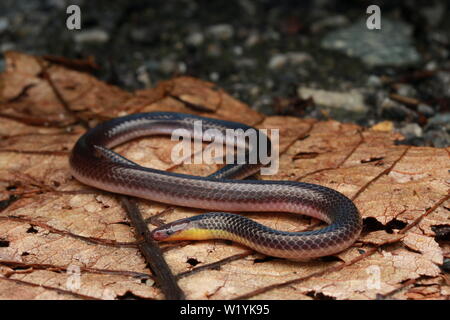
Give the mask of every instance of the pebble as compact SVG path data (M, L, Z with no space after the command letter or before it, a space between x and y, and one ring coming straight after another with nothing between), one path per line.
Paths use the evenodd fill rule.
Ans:
M316 104L328 107L342 109L349 111L361 113L366 113L369 109L364 100L364 96L360 92L355 89L353 89L348 92L339 92L327 91L319 89L315 89L300 87L297 92L299 96L303 99L313 98Z
M74 56L84 49L84 43L100 43L89 54L102 57L105 49L103 44L115 47L112 38L128 50L111 50L111 62L117 66L121 82L130 89L154 86L158 81L169 79L174 73L185 72L188 66L193 76L213 81L258 110L272 115L274 97L291 95L291 84L311 90L319 108L305 108L305 117L323 117L323 105L331 116L344 114L355 108L349 101L361 99L363 120L360 124L371 125L379 130L399 129L411 136L421 135L417 125L407 126L408 121L418 122L420 114L428 124L422 127L422 136L409 139L413 142L421 140L422 145L444 146L450 139L449 117L445 105L427 101L450 99L450 35L444 25L445 14L443 2L417 3L416 12L423 25L412 25L420 21L402 19L394 9L382 8L382 30L370 30L366 29L364 11L355 19L354 11L332 12L323 0L307 4L312 9L306 21L300 21L310 32L300 32L296 35L287 35L280 27L280 18L290 14L289 5L283 6L263 4L249 0L244 0L237 5L235 16L232 11L217 12L217 7L206 2L201 7L212 14L204 20L204 14L199 15L199 5L191 1L176 6L168 1L135 13L137 17L118 26L120 15L106 12L99 15L82 11L83 21L87 19L96 24L83 23L82 30L67 33L58 19L48 20L48 16L59 16L64 13L66 0L26 1L0 0L0 35L5 37L0 44L0 52L11 49L53 53L59 52L53 43L67 43L66 56ZM402 83L393 85L395 93L422 101L415 109L387 99L393 88L385 79L397 79L418 69L433 71L434 75L411 85ZM316 41L324 47L327 39L333 41L330 49L343 51L347 55L361 59L362 63L336 55L334 51L320 50L320 59L317 53ZM424 55L424 64L412 69L403 68L421 60L416 48L420 48ZM402 68L384 68L371 71L366 66L390 65ZM122 0L114 12L119 12L129 6ZM141 19L154 22L158 28L143 25ZM343 116L337 120L353 121L354 112L347 117ZM0 55L0 70L5 69L5 62ZM106 67L101 75L103 80L109 74ZM418 36L412 34L413 27L422 32ZM101 10L106 7L94 5L90 8ZM147 46L160 39L159 46ZM51 39L38 35L51 34ZM30 12L34 13L32 19L27 19ZM118 30L116 35L110 30Z
M243 54L243 48L240 46L234 46L233 49L233 53L237 56L239 56Z
M327 28L334 27L332 28L342 27L349 24L349 22L348 18L342 15L333 15L335 16L330 16L317 21L313 23L312 23L310 28L313 33L317 33Z
M415 97L417 96L417 92L415 88L412 86L408 84L398 84L397 86L397 90L396 90L398 94L407 97Z
M421 127L416 123L409 123L397 130L400 133L407 139L422 137L423 133L423 131Z
M367 85L374 88L380 87L382 86L382 82L380 78L381 77L379 77L375 75L370 75L367 80Z
M437 70L438 66L438 63L435 61L430 61L425 65L424 69L428 71L433 71Z
M219 73L215 72L211 72L209 76L210 80L214 82L218 81L220 77Z
M294 65L298 65L303 63L307 61L313 61L313 59L311 55L307 53L303 52L289 52L288 55L288 59L290 64Z
M109 34L105 31L101 29L93 29L89 30L81 31L74 33L74 38L75 42L80 43L99 43L99 44L107 42L109 39Z
M0 33L4 32L5 31L9 28L9 19L6 17L0 17Z
M283 54L276 54L270 58L268 65L269 68L274 70L279 69L288 63L288 59L287 55Z
M0 52L2 52L2 53L7 51L14 50L16 47L14 43L10 42L2 42L4 43L0 43Z
M273 89L273 88L275 84L273 80L269 78L267 78L264 82L265 87L270 90Z
M449 127L450 130L450 112L446 112L448 113L440 113L428 119L428 121L427 125L445 125Z
M227 40L233 37L234 33L234 27L228 24L216 24L218 25L213 25L207 28L207 33L213 37L220 40Z
M450 72L444 71L440 71L436 73L436 79L440 82L440 86L441 86L443 90L441 93L443 95L447 97L448 98L450 98Z
M160 71L166 74L170 74L174 72L175 71L177 67L177 63L173 60L168 58L164 58L160 63L159 67Z
M186 73L187 69L187 66L185 62L179 62L177 66L177 71L182 74Z
M377 131L390 132L393 130L394 126L393 122L391 121L384 121L380 122L371 126L371 129Z
M137 80L143 84L145 88L150 88L152 85L151 79L147 68L145 65L141 65L136 71L136 74Z
M195 47L202 45L204 41L204 37L203 33L199 32L192 32L187 36L185 40L187 45L197 46Z
M446 128L438 128L436 129L427 131L424 135L425 140L431 142L430 144L435 147L440 148L444 148L449 146L450 144L450 135L447 130L444 129Z
M435 112L433 108L431 106L422 103L418 105L417 110L419 112L428 117L431 116L433 116Z
M271 57L268 64L268 67L273 70L276 70L281 68L287 64L294 65L299 65L307 61L311 61L314 59L308 53L300 52L287 52L289 53L281 54L277 54Z
M402 104L395 101L389 98L385 98L380 105L381 115L389 119L395 120L402 121L406 119L416 119L417 115L414 111L408 108Z
M359 57L366 64L371 67L387 65L396 66L403 66L413 64L418 62L422 59L419 54L412 44L412 27L400 21L392 21L386 18L382 18L381 30L371 30L367 28L365 19L361 19L347 28L343 28L329 33L322 39L321 46L326 49L332 49L341 51L352 57Z
M250 90L249 92L252 96L256 97L260 94L261 90L260 89L257 85L253 85Z
M251 32L249 36L246 38L245 42L245 46L250 47L252 47L257 44L260 43L261 39L260 34L256 31L252 32Z

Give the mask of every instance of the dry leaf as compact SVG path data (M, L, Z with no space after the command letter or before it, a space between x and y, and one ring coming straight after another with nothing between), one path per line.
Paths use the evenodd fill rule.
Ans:
M67 157L74 143L87 127L102 120L134 112L176 111L242 122L260 128L280 128L279 169L277 175L258 178L305 181L332 187L353 199L364 218L365 228L358 242L332 259L320 259L308 262L295 262L265 257L238 245L224 241L183 242L163 244L164 256L179 285L188 299L232 299L241 298L282 299L372 299L379 298L418 299L443 299L449 296L448 282L440 266L450 253L449 246L437 238L434 230L450 226L449 177L450 149L398 146L393 142L401 137L389 130L365 129L356 125L259 114L210 83L187 77L177 78L160 83L156 88L130 93L104 83L85 73L57 64L58 60L48 60L10 51L6 56L6 71L1 75L0 146L0 299L114 299L131 295L138 298L161 299L165 298L140 251L125 211L117 196L81 184L70 176ZM152 137L131 142L116 149L123 155L143 165L160 169L206 176L219 168L215 165L173 165L170 160L171 143L168 138ZM198 214L201 210L170 206L140 199L137 206L152 230L156 224ZM321 224L314 219L287 214L247 213L250 217L272 227L290 231L308 230Z

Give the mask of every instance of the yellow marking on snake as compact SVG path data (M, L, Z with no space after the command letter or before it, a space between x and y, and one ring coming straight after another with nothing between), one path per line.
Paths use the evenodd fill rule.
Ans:
M207 229L191 228L189 229L180 231L173 234L164 239L163 241L188 240L200 240L223 239L237 241L242 243L246 243L249 241L230 232L218 229Z

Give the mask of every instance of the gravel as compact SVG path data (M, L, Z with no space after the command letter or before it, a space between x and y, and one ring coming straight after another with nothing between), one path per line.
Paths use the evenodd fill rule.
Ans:
M1 0L0 5L0 52L18 50L33 54L48 54L80 59L93 56L102 69L95 75L107 82L131 90L147 88L176 75L188 75L215 82L235 97L251 105L254 109L267 114L284 114L305 117L323 118L324 111L337 120L367 126L390 120L395 129L408 137L400 143L433 146L448 146L450 139L450 20L444 18L450 4L439 0L379 1L382 14L381 30L368 30L365 25L367 3L356 1L321 1L276 2L272 0L254 1L141 0L137 1L75 0L69 2L81 6L82 30L68 30L65 26L67 0L26 1L22 0ZM0 54L0 69L4 68L4 59ZM315 103L304 103L311 95Z
M382 25L380 30L371 30L366 27L366 19L359 20L351 26L331 32L325 36L321 43L322 47L326 49L333 49L341 51L350 56L361 58L364 63L371 67L376 66L403 66L417 63L421 59L419 54L412 44L412 27L404 23L390 20L386 18L382 20Z

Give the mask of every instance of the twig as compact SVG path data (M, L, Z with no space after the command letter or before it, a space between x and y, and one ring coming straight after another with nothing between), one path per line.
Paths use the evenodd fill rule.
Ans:
M254 252L252 251L245 251L245 252L227 257L227 258L217 261L213 263L207 264L179 274L177 276L178 280L179 279L190 276L201 271L209 270L218 269L223 265L234 261L242 259L248 256Z
M139 243L138 246L147 261L154 276L156 283L161 289L166 298L172 300L183 300L185 297L183 292L178 285L175 277L172 273L163 256L162 252L156 242L152 238L149 230L134 200L125 196L120 196L120 199L126 211L132 225L135 231L136 237Z
M57 272L67 272L67 266L61 266L49 264L45 264L33 263L29 264L17 261L0 260L0 265L9 267L15 270L10 273L16 273L18 269L22 270L22 273L27 272L31 272L34 270L45 270ZM80 271L88 273L99 274L116 275L136 278L139 279L153 279L153 276L149 274L138 272L123 270L113 270L93 268L80 266Z
M72 296L78 299L89 300L99 300L98 298L81 294L74 292L58 288L45 285L41 284L38 284L21 280L17 279L5 278L7 277L0 276L0 280L2 280L12 282L18 284L24 285L37 288L42 288L48 290L53 291L59 294Z

